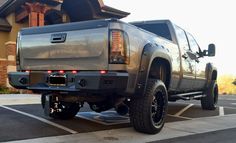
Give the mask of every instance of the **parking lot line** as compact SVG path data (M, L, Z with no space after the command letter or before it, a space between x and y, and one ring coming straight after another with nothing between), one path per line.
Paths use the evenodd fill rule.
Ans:
M220 106L219 109L219 116L224 116L225 115L224 112L224 107Z
M68 132L72 134L77 134L78 132L63 126L58 124L45 119L40 117L38 117L34 115L24 112L18 110L2 105L0 105L0 107L1 107L8 110L24 115L29 117L40 121L55 127L63 130Z
M175 114L175 116L179 116L185 112L187 110L193 106L195 104L190 104Z
M192 120L193 118L186 117L182 116L179 116L168 114L168 116L173 117L184 119L188 120Z

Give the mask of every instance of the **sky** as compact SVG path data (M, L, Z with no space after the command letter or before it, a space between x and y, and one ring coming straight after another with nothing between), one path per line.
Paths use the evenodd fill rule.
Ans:
M122 20L126 22L147 20L170 19L174 23L181 27L192 34L195 38L202 49L208 49L208 44L213 43L216 45L216 57L210 59L218 69L219 75L230 74L236 76L236 6L234 0L103 0L106 5L131 13L130 15Z

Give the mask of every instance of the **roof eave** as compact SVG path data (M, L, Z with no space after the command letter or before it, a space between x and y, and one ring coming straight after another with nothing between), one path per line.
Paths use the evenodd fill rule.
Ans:
M101 7L101 12L107 14L111 15L118 18L122 18L127 17L130 13L119 10L105 5L106 6Z
M6 14L10 6L11 7L13 5L16 0L9 0L5 2L0 8L0 17L4 17L8 14Z
M0 17L4 17L11 13L15 11L16 9L17 8L22 5L26 2L28 1L26 0L9 0L3 4L0 8ZM54 6L56 6L62 3L60 2L55 1L41 0L41 2L42 2L49 5Z

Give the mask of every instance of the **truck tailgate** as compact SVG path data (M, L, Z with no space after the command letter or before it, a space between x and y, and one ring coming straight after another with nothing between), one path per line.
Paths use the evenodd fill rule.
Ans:
M19 67L23 70L108 70L108 22L104 20L102 21L95 21L64 24L53 26L49 26L36 28L24 29L20 32L20 36L18 40L18 44L21 67Z

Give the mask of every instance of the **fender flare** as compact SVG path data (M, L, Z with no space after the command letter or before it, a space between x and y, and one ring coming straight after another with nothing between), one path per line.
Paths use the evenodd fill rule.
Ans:
M172 59L169 53L168 49L165 48L165 47L155 44L149 43L145 45L142 52L141 58L137 79L135 90L135 95L140 96L144 95L144 93L146 89L146 84L148 80L149 70L150 72L151 65L154 59L159 58L160 58L164 59L168 61L170 65L170 71L172 71Z
M216 75L217 73L217 68L211 63L207 63L206 68L206 74L207 84L207 88L209 86L212 80L212 76L214 71L216 71ZM217 74L216 77L217 79Z

